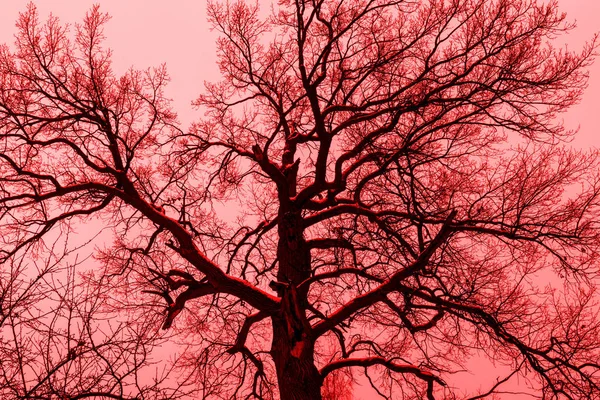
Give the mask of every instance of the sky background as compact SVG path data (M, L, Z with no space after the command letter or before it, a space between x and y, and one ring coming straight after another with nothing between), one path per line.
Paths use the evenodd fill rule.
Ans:
M178 112L181 122L186 124L199 117L201 113L193 110L190 104L202 90L204 80L218 80L219 72L215 62L215 46L216 32L211 32L205 13L206 1L198 0L36 0L42 22L51 12L63 22L72 24L80 21L93 4L99 3L103 11L111 15L112 19L106 27L107 45L114 50L113 63L116 73L122 73L132 66L141 69L166 63L172 80L166 93L174 100L174 109ZM574 143L579 147L600 146L600 138L596 128L600 110L598 106L600 98L600 61L591 68L589 86L581 103L570 110L563 117L568 128L580 128L580 134ZM584 42L600 31L600 0L559 0L560 8L566 12L569 20L577 22L578 27L565 38L570 48L579 50ZM15 31L14 24L19 12L24 10L29 0L0 0L0 43L12 42ZM267 10L272 0L260 0Z
M193 110L191 103L203 89L203 81L219 80L219 72L215 62L215 40L218 34L210 31L205 12L206 2L201 0L103 0L99 1L85 0L36 0L42 22L51 12L63 22L73 24L79 22L94 3L100 3L102 11L109 13L112 17L105 30L106 45L113 50L113 65L116 73L121 74L131 67L142 69L166 63L172 80L166 94L173 99L173 106L184 126L201 116L201 112ZM581 148L600 147L599 123L600 111L600 60L591 68L589 86L580 104L569 110L563 117L567 128L572 129L579 127L580 131L573 144ZM562 10L566 12L569 20L577 22L577 28L564 39L571 49L580 49L586 40L591 39L594 33L600 31L600 0L558 0ZM12 43L18 13L25 10L28 0L0 0L0 43ZM371 398L367 391L358 388L357 398ZM269 6L271 0L261 0L264 8ZM471 385L478 384L472 381Z

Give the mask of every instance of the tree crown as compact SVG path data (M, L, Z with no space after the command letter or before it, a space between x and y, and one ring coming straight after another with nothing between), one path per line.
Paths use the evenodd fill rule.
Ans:
M357 366L383 397L434 398L466 395L451 375L469 366L469 356L480 353L503 365L507 374L472 399L498 392L514 376L526 377L530 393L541 397L594 398L599 391L600 320L598 316L599 196L598 151L576 151L567 144L576 132L565 130L556 117L580 98L596 48L595 38L578 52L552 46L552 40L572 29L554 1L541 4L533 0L457 1L324 0L318 1L280 1L266 17L255 3L208 2L209 21L220 34L217 46L222 81L209 83L194 104L205 113L189 129L181 126L163 93L169 79L165 67L129 71L119 78L111 71L111 51L103 47L103 27L109 17L94 7L71 33L53 17L40 24L34 5L19 16L15 46L0 48L0 218L2 275L0 327L10 340L0 340L0 353L6 361L0 392L10 397L82 397L91 393L111 397L168 397L241 398L317 399L321 396L348 396L334 388L352 381ZM167 338L180 344L181 356L153 380L141 379L152 366L151 350ZM87 244L73 236L92 221L100 221L103 242L89 263L78 258ZM168 374L185 370L178 379Z

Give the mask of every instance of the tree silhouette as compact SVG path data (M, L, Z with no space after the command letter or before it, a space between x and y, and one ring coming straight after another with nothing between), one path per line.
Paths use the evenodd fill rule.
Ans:
M362 370L380 395L389 398L480 398L500 392L520 376L520 389L540 398L596 399L600 392L600 319L598 315L599 199L598 152L575 150L567 144L575 133L564 129L556 116L579 100L596 47L595 38L578 53L552 46L553 39L572 29L554 1L516 0L354 0L280 1L269 16L259 13L258 4L209 2L209 20L221 34L217 44L222 81L207 84L195 104L205 115L189 128L182 128L162 91L169 80L165 67L129 71L119 78L111 71L111 51L102 47L102 28L109 18L94 7L72 34L53 17L41 24L32 5L18 18L15 46L0 49L0 178L1 286L0 392L4 398L243 398L320 399L323 381L352 382L348 371ZM469 394L453 376L481 354L502 367L496 384Z

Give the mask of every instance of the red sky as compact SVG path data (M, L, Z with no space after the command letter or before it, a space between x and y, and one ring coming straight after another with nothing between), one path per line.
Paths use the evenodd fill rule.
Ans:
M106 29L107 45L114 50L114 68L119 74L131 66L141 69L166 63L172 79L168 94L174 101L174 107L180 116L181 121L186 124L200 116L199 112L193 110L190 103L201 91L203 80L218 80L218 70L215 64L215 33L210 31L205 16L205 1L197 0L99 0L63 0L59 1L39 0L37 4L43 21L50 11L64 22L73 23L80 21L86 11L95 3L100 3L101 9L113 16ZM600 111L600 60L591 68L589 86L580 104L573 108L564 115L566 126L570 128L580 127L580 133L574 144L583 148L592 146L600 147L600 136L597 128ZM565 39L571 49L578 49L596 32L600 32L600 0L558 0L571 21L576 20L578 27ZM11 0L3 2L0 17L0 43L11 42L15 30L14 23L19 12L24 10L29 0ZM370 398L368 394L360 390L362 398ZM271 0L262 0L266 9Z

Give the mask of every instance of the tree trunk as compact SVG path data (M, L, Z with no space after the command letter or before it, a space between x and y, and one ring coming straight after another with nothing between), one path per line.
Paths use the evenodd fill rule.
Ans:
M297 287L310 276L311 270L310 251L304 238L300 212L296 210L286 210L282 208L280 212L278 253L279 267L277 275L278 282L273 283L281 300L281 308L280 313L272 318L273 334L271 353L276 368L281 400L322 400L321 391L322 380L319 372L314 363L314 341L312 337L310 324L306 318L307 288ZM295 194L295 176L290 182L290 192Z
M289 324L286 318L273 318L273 339L271 353L276 368L280 395L281 400L321 400L321 390L322 380L319 372L314 363L314 346L311 339L300 333L290 333Z

